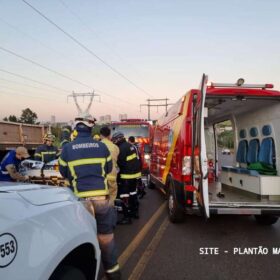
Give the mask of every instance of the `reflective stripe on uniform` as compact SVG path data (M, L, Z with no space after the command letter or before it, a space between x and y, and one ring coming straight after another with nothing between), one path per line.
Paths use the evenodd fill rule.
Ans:
M8 175L9 174L8 171L4 171L0 170L0 172L4 175Z
M133 153L133 154L126 157L126 161L129 161L135 159L133 158L137 158L137 157L136 153Z
M142 177L141 176L141 172L133 174L120 174L120 178L123 179L134 179Z
M130 195L136 195L138 193L136 192L130 192Z
M41 152L42 155L51 155L56 154L56 151L51 151L47 152Z
M116 265L111 268L112 269L106 270L106 273L112 273L118 271L120 269L119 264L116 264Z
M61 130L67 132L71 133L71 132L68 128L64 128Z
M79 192L78 191L75 186L74 190L74 194L79 197L82 198L98 196L105 196L109 195L109 192L107 186L105 189L101 190L95 190Z
M38 153L35 153L34 157L35 156L42 157L42 155Z
M42 160L43 162L45 157L47 155L56 155L57 152L55 151L50 151L46 152L41 152L42 156L41 154Z
M108 156L106 160L107 160L107 162L111 161L112 159L111 155L109 156Z
M66 167L67 165L67 163L60 158L58 160L59 165Z
M121 194L120 197L121 198L129 197L129 194Z
M106 161L106 159L104 158L89 158L87 159L82 159L71 161L68 162L69 169L71 174L73 178L72 183L74 189L74 193L79 196L79 193L77 189L77 184L76 179L77 181L77 175L74 168L78 166L84 165L97 164L101 164L102 168L102 176L104 177L105 189L107 191L106 193L98 194L95 195L107 195L108 193L108 191L107 182L105 178L105 173L104 169ZM85 195L88 196L95 196L93 195Z
M67 142L68 144L69 140L65 139L59 144L61 145Z

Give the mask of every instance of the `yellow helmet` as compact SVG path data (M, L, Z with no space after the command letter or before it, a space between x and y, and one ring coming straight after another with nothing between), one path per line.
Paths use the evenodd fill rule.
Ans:
M50 133L46 133L43 138L44 141L49 141L54 142L55 138L55 136L54 135Z
M71 141L72 141L77 137L78 133L76 129L74 129L70 136Z
M99 141L101 139L99 134L95 134L93 137L94 140Z

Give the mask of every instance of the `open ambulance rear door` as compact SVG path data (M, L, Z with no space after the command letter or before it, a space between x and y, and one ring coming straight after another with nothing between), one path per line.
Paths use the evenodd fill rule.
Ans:
M193 112L194 119L193 126L193 157L194 161L193 165L194 175L194 182L197 187L196 197L200 208L205 217L208 218L210 217L209 206L208 183L208 165L206 152L206 148L204 126L204 115L205 117L204 107L206 95L206 91L208 78L205 74L203 74L200 88L195 97L194 95Z

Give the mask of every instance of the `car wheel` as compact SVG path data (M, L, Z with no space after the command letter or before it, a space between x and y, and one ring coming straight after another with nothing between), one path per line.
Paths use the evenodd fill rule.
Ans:
M87 279L84 273L79 269L73 266L67 265L63 265L59 267L58 267L49 279L50 280L87 280Z
M185 217L183 210L181 208L177 199L175 190L172 184L170 182L168 192L168 210L169 220L173 223L180 223L184 221L184 217Z
M270 225L274 224L278 221L278 217L273 215L255 215L255 218L258 223L264 225Z

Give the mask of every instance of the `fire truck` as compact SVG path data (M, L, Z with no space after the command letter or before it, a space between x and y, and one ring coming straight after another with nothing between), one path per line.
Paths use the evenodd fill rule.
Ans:
M214 214L253 215L260 224L273 224L277 222L280 211L280 92L273 89L273 84L245 84L244 79L240 79L235 83L207 83L207 76L203 75L200 88L190 90L156 123L152 145L150 172L150 185L159 187L166 195L168 203L168 211L171 222L182 222L187 214L197 213L208 218ZM226 121L230 121L232 126L234 146L233 155L233 164L225 163L225 157L230 155L223 155L217 140L218 133L217 128L220 123Z
M113 122L109 125L113 135L116 132L122 132L127 140L130 136L134 136L141 155L142 165L142 173L145 174L149 174L150 154L149 146L150 144L150 140L153 131L151 123L145 120L141 119L125 119L118 122Z

